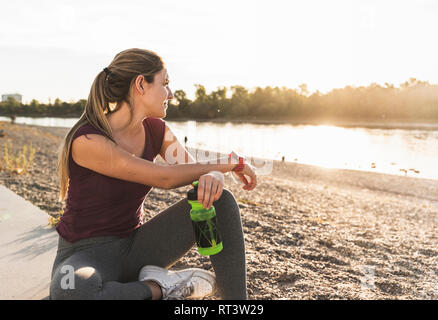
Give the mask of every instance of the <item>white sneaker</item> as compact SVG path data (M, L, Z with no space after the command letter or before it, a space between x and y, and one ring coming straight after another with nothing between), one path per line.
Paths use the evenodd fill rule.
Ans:
M160 285L162 292L162 300L182 300L186 298L190 298L199 299L214 294L216 290L216 282L214 273L198 268L192 268L176 271L171 271L157 266L147 265L141 269L139 276L139 281L144 281L148 280L153 281Z

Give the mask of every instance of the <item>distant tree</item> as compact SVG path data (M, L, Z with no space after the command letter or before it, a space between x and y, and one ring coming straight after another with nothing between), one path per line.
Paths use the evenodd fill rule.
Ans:
M209 103L208 104L208 117L211 118L215 118L227 112L228 112L229 106L229 102L227 98L226 99L227 89L226 87L218 87L216 91L211 92L208 96Z
M186 98L186 93L182 90L176 90L174 93L174 97L177 101L177 105L178 109L176 113L177 116L190 117L191 115L191 102L190 100Z
M196 88L195 93L195 99L192 104L191 112L191 116L195 118L204 119L209 117L209 105L208 96L206 92L206 90L204 86L196 83L195 88Z
M207 101L207 95L206 90L204 86L199 84L196 84L195 87L196 88L195 95L195 102L197 102L202 103Z
M309 90L308 89L307 84L303 83L304 84L301 84L298 86L300 90L300 94L305 95L303 96L307 96L309 94Z
M56 98L54 103L54 107L60 107L62 105L62 101L58 98Z
M34 108L37 108L39 106L39 102L37 101L38 100L32 99L30 103L30 106Z
M229 110L227 114L231 117L235 117L246 116L248 115L248 111L249 95L248 90L242 86L236 85L237 86L232 86L231 89L232 95L230 101Z

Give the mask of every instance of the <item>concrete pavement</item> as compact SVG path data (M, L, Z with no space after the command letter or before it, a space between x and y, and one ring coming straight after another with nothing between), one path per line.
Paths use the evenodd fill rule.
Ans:
M48 297L51 271L57 248L58 236L56 230L48 226L48 214L0 184L0 300L14 300L43 299Z

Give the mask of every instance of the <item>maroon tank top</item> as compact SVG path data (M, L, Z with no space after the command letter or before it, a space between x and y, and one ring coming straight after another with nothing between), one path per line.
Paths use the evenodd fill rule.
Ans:
M64 212L56 228L58 234L71 243L81 239L99 236L114 236L125 237L141 225L143 211L142 205L145 198L151 190L150 186L122 180L103 175L79 165L74 161L70 150L69 159L69 185ZM143 125L145 130L146 142L142 158L153 162L161 149L166 121L158 118L144 118ZM74 135L73 140L81 135L94 134L105 135L88 123L78 129Z

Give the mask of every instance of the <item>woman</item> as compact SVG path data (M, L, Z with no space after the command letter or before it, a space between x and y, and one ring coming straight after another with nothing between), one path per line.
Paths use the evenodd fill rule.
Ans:
M197 163L175 137L162 118L166 116L167 102L173 98L166 68L160 57L150 50L130 49L117 54L110 65L98 74L93 83L84 113L77 123L66 135L59 159L60 189L60 198L66 202L64 213L57 227L59 235L58 251L53 265L50 292L51 299L171 299L200 298L214 293L216 288L223 299L246 299L246 276L244 240L238 206L232 193L224 189L224 173L234 170L245 185L243 189L250 191L256 187L257 181L254 171L249 165L236 162L232 159L221 159L220 164ZM224 249L210 258L215 274L198 268L175 271L167 270L194 246L195 241L189 213L190 207L185 198L169 207L142 225L142 203L152 187L170 189L188 185L195 180L199 180L198 199L207 209L214 204ZM184 152L185 159L174 162L173 153L165 152L175 148ZM171 165L158 165L153 162L158 154Z

